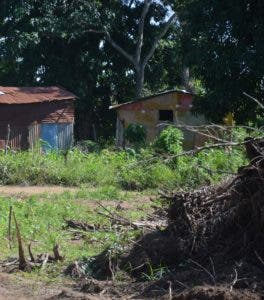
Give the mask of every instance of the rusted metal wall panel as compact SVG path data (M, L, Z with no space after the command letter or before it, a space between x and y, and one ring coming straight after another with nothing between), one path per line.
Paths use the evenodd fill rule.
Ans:
M23 149L32 148L40 136L40 129L39 124L46 123L63 123L72 124L71 127L73 127L74 119L74 105L73 101L65 100L66 101L32 104L8 105L4 104L0 104L0 148L4 148L5 146L7 135L7 127L10 123L11 134L10 139L10 147L14 149ZM71 131L67 131L66 135L70 133Z
M3 148L2 149L6 147L6 145L11 149L27 149L29 146L29 137L28 135L29 131L27 126L23 125L16 125L10 124L10 129L9 142L8 139L8 125L1 124L0 127L0 148Z
M58 124L58 148L62 150L68 149L72 146L73 142L73 124L69 123L70 124Z
M30 126L29 127L29 133L28 135L29 149L33 150L40 138L40 126L42 125L38 124L34 124Z
M10 105L0 104L0 124L6 124L10 123L17 124L25 124L30 125L34 123L44 123L42 122L51 123L61 123L66 122L70 123L74 121L74 105L73 101L69 101L51 102L47 103L29 104L18 104Z

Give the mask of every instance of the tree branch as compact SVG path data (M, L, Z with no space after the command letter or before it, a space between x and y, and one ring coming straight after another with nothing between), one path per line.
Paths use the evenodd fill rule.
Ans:
M244 95L255 102L259 105L261 109L264 109L264 104L263 104L257 99L253 97L245 92L243 92L243 96Z
M151 2L151 0L145 0L144 3L144 5L139 23L138 32L138 38L136 52L135 58L138 64L140 63L141 53L143 44L144 36L144 28L145 20L147 13L148 13Z
M127 52L121 47L113 40L108 32L106 32L106 40L110 43L113 48L114 48L121 54L126 58L133 64L136 66L136 64L135 60L132 55L131 55Z
M103 34L105 37L106 41L108 41L113 48L114 48L127 59L136 67L136 62L133 56L131 55L127 52L112 39L108 31L99 30L95 30L91 29L87 32L99 34Z
M192 155L196 154L202 151L216 148L231 147L235 147L249 144L250 143L255 141L259 141L263 140L263 137L258 138L257 136L257 138L253 138L250 140L245 140L241 142L227 142L212 144L208 144L204 146L198 147L192 150L185 151L181 153L174 155L173 155L169 158L176 158L181 156Z
M145 58L143 62L143 67L145 67L148 62L153 55L156 49L159 44L160 41L164 36L167 32L172 23L176 20L176 13L174 13L169 19L166 24L162 31L160 33L154 40L153 44L149 52Z

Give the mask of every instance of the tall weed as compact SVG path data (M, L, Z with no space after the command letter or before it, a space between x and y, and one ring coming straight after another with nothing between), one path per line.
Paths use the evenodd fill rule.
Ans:
M52 184L56 185L79 186L85 185L97 187L110 186L116 188L139 190L150 188L179 187L196 187L203 184L207 184L218 181L236 171L238 167L246 163L244 152L242 148L232 149L213 149L201 152L195 156L187 157L183 156L176 159L169 159L171 153L158 155L153 148L149 147L136 152L130 151L117 151L105 149L99 152L85 153L78 149L74 149L69 151L66 163L63 154L55 152L51 152L44 154L34 151L21 152L4 154L2 151L0 154L0 184L13 184L36 185ZM180 148L180 144L177 144L177 152Z

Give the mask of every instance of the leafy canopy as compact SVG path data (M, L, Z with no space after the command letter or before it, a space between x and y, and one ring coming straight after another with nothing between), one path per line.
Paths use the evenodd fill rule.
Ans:
M228 111L234 112L237 122L243 122L256 119L256 104L242 95L244 91L262 100L264 93L264 57L263 53L264 45L264 2L261 0L232 0L228 1L214 0L178 0L175 8L178 13L181 25L182 41L182 45L185 55L185 59L195 73L196 77L201 79L206 90L205 96L197 102L196 108L207 115L211 119L215 121L221 121Z

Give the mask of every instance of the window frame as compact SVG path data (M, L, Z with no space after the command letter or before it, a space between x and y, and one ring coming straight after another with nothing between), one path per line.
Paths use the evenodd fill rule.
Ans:
M169 122L173 123L174 121L174 111L172 109L168 110L170 109L166 110L162 109L163 110L158 110L158 121L161 122ZM171 114L171 117L173 118L165 118L165 117L161 119L161 112L167 112L167 114Z

